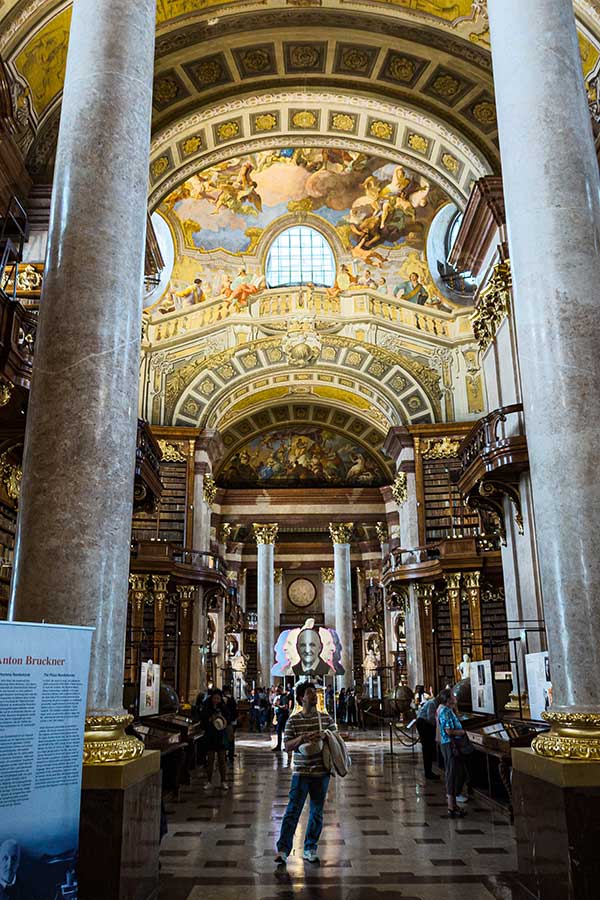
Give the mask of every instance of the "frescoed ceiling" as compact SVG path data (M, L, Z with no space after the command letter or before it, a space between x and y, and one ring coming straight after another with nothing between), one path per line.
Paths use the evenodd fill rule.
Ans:
M338 0L270 0L268 7L260 0L158 0L152 167L153 207L189 173L189 162L208 164L265 142L278 147L289 145L292 132L309 146L314 136L329 132L367 143L377 139L416 161L443 171L443 155L447 161L446 174L464 198L473 177L499 169L498 151L487 16L483 0L355 0L351 6ZM4 0L0 5L0 54L17 80L22 121L28 119L24 140L35 175L51 172L67 51L70 5L62 0ZM583 68L588 78L599 66L600 11L596 0L577 0ZM330 102L312 125L294 122L293 93L326 94ZM380 109L364 115L361 106L387 104L395 133L372 134L373 121L385 120ZM310 111L323 106L323 96L302 104ZM263 97L259 109L254 102L258 93Z

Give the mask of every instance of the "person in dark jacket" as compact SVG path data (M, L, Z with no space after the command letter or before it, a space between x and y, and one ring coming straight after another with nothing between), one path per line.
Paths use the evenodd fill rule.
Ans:
M276 747L272 748L274 752L278 752L282 750L282 743L284 730L290 713L288 695L283 688L279 688L274 704L276 720L276 726L277 742Z
M233 765L235 753L235 735L237 724L238 713L236 700L228 690L225 694L225 705L227 710L228 720L226 742L227 755L229 764Z
M208 782L205 789L210 790L216 756L221 780L221 790L228 790L227 779L227 727L230 723L228 716L228 710L220 690L216 689L211 691L208 698L203 705L201 713L201 721L204 728L204 739L207 755L207 772Z

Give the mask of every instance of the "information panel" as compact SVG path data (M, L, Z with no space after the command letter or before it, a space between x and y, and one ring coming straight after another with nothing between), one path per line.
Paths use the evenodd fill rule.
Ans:
M160 697L160 682L161 672L160 665L153 663L151 659L146 662L142 662L141 667L140 693L139 702L139 717L149 715L157 715L159 711Z
M77 898L76 865L78 846L84 726L92 628L0 622L0 896L57 900Z
M472 707L473 712L495 714L495 700L493 674L492 666L490 660L470 662L470 676Z
M534 720L542 720L542 712L550 708L553 698L548 651L527 654L525 658L528 694L530 710L530 718Z

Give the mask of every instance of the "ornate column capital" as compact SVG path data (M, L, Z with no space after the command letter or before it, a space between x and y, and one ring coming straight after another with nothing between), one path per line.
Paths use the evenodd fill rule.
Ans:
M456 609L460 599L460 590L461 572L457 573L451 573L445 576L446 591L447 593L448 599L453 609Z
M334 569L329 567L322 567L320 571L321 571L321 579L323 584L330 584L334 583Z
M277 523L266 524L254 523L252 524L255 541L258 545L263 544L274 544L277 536L279 527Z
M479 604L480 596L480 571L474 571L472 572L463 573L463 585L468 598L471 605L476 606Z
M334 544L349 544L353 533L354 523L350 522L344 523L329 523L329 530L331 538Z
M429 584L417 583L415 586L415 591L418 599L422 601L424 610L426 616L429 616L431 611L433 592L434 594L434 584Z
M274 580L275 584L282 584L283 580L283 568L275 568L274 571Z
M222 524L220 531L220 541L225 544L227 543L231 534L233 526L230 522L226 522Z

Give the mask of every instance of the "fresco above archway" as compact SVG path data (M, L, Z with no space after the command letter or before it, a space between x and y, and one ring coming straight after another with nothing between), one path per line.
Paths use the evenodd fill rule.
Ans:
M389 483L389 478L375 459L363 446L352 441L346 436L330 430L316 426L289 425L264 433L249 440L227 460L217 478L218 483L225 487L255 487L262 484L273 487L324 486L379 486Z
M169 312L219 297L242 306L264 285L261 252L264 248L261 238L276 228L279 219L296 215L299 222L309 218L326 232L335 235L342 250L337 259L337 281L332 293L367 287L390 296L439 307L445 302L431 279L425 256L425 236L436 211L450 199L439 186L404 166L388 162L386 158L338 148L292 148L265 151L219 163L196 174L166 197L161 209L180 232L181 251L173 273L172 289L160 311Z

